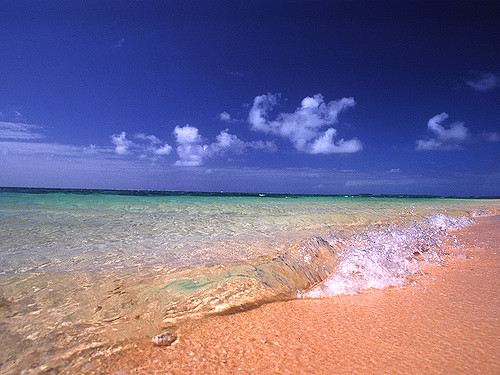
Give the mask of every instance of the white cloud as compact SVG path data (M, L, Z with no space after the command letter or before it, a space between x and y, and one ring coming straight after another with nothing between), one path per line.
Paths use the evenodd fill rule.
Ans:
M37 125L29 124L18 123L6 122L0 122L0 139L20 139L29 140L45 138L45 137L41 132L43 129L43 127Z
M173 132L176 138L176 141L180 144L191 144L201 142L201 138L196 127L192 127L188 125L187 125L183 127L176 126Z
M241 152L246 148L246 144L235 135L230 134L227 129L218 134L216 138L216 142L211 145L211 148L216 152L219 150L227 150L231 149L236 152Z
M465 127L463 122L455 122L447 129L441 124L449 117L447 113L444 112L429 119L427 126L428 130L434 133L435 137L428 140L416 140L416 150L420 151L441 150L450 150L459 148L459 144L466 140L469 136L469 130Z
M464 83L476 91L485 92L493 89L499 85L499 79L496 75L492 73L480 72L476 72L474 79L469 80Z
M278 100L278 95L268 94L267 95L263 94L254 98L253 105L249 112L249 116L248 118L253 130L257 130L267 132L276 131L279 129L273 129L266 118L269 111L277 104Z
M259 131L280 136L289 139L297 150L313 154L350 153L360 151L362 147L361 142L356 139L346 141L342 139L337 142L333 141L338 131L330 126L338 122L338 115L344 110L354 106L355 102L353 98L343 98L337 101L324 102L324 97L320 94L304 98L294 113L279 113L273 121L269 119L269 113L278 103L279 95L266 94L255 97L248 119L252 130ZM326 131L322 131L325 127L329 127Z
M118 134L114 134L110 137L112 142L115 146L115 152L120 155L125 155L129 153L129 148L135 145L134 144L134 143L126 138L126 133L122 131L118 136Z
M173 149L171 145L166 144L162 146L154 149L153 150L152 152L156 155L169 155L172 150Z
M257 141L245 142L241 140L235 135L230 134L228 129L221 132L216 138L216 142L212 143L210 146L211 150L216 153L223 151L230 151L236 153L242 153L248 149L257 149L270 152L275 152L277 149L276 145L272 142Z
M201 145L202 139L198 132L198 128L187 125L183 127L176 126L173 133L178 144L177 151L179 158L175 163L176 166L189 166L189 167L202 165L205 158L210 157L212 153L211 147L208 145Z
M271 142L255 141L249 142L245 142L239 139L236 135L230 134L228 129L224 130L216 136L215 142L209 143L204 143L203 139L199 133L199 128L187 125L185 126L176 126L173 131L177 146L175 149L179 158L175 163L176 166L199 166L203 164L206 159L220 155L228 152L240 154L249 149L255 149L272 152L276 150L275 144ZM123 155L136 156L140 159L149 159L156 161L159 157L170 154L174 148L154 135L149 135L142 133L138 133L134 135L134 142L128 139L125 131L119 134L114 134L111 138L114 148L114 152L119 155Z
M197 145L189 144L182 144L177 147L177 151L179 158L174 165L179 166L198 166L202 165L205 158L209 156L208 150L208 146Z
M342 139L335 143L333 138L334 138L337 132L336 129L331 128L326 130L324 134L316 139L312 144L309 152L312 154L320 154L343 153L353 153L361 150L362 146L361 142L356 139L345 141Z
M449 129L446 129L440 124L444 121L449 117L448 114L444 112L431 118L428 122L427 126L429 130L433 132L437 136L439 140L444 141L451 141L460 142L464 140L468 137L468 129L465 127L463 122L457 122L452 124Z
M224 111L225 112L220 113L219 116L220 120L223 121L230 122L232 119L230 114Z
M205 159L228 152L237 153L241 154L248 149L258 149L271 152L276 150L276 146L271 142L256 141L250 142L245 142L239 139L236 135L230 134L228 129L224 130L216 136L216 140L210 144L202 144L202 139L198 132L198 128L187 125L183 127L176 126L174 130L174 134L178 143L177 152L179 160L175 162L175 166L198 166L202 165Z
M134 142L126 138L127 136L126 132L122 132L119 134L113 134L111 137L112 142L115 146L115 153L119 155L132 155L139 154L139 157L143 159L148 158L148 154L152 160L156 160L160 156L168 155L173 149L169 144L165 143L162 145L163 142L157 137L153 135L147 135L143 133L138 133L133 136L139 142Z
M424 140L417 140L416 143L416 150L421 151L438 150L442 146L442 142L438 141L435 139L431 139L426 141Z
M161 143L161 140L155 136L153 135L147 135L143 133L137 133L136 135L135 133L135 138L142 140L151 142L154 145Z
M166 143L162 146L161 145L163 142L157 137L153 135L147 135L143 133L135 133L135 138L146 142L146 144L134 144L144 153L141 155L143 158L147 157L148 152L158 156L169 155L173 148L170 145Z

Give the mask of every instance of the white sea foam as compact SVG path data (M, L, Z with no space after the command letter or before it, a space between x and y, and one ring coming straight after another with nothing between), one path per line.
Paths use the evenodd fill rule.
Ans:
M473 224L473 220L467 217L453 217L442 214L436 214L425 218L422 222L406 226L391 226L385 229L373 229L347 238L338 234L332 235L328 242L335 248L341 250L335 254L339 260L336 270L323 282L307 291L298 293L299 297L318 298L329 297L342 294L353 294L370 289L381 289L391 286L401 286L408 283L408 276L420 272L422 262L442 262L447 244L457 245L454 237L450 236L447 231L461 228Z
M435 227L446 230L456 230L465 227L474 223L474 220L468 217L464 216L460 217L456 217L448 216L444 214L438 213L431 216L425 217L429 225Z
M493 216L497 214L498 210L480 210L476 209L478 210L473 210L469 212L470 216L473 217L480 217L489 216Z

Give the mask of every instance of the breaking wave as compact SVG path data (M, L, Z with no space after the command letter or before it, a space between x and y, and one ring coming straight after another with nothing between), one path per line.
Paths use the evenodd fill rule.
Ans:
M340 234L334 235L329 239L330 243L334 243L340 250L336 255L339 260L336 270L322 283L307 291L299 292L299 296L315 298L332 296L342 294L353 294L368 289L381 289L391 286L402 286L409 282L409 276L420 273L422 262L432 262L441 263L451 248L457 248L457 243L454 237L448 234L448 230L455 230L473 224L473 220L465 216L457 218L440 214L425 217L421 223L415 222L408 226L399 227L394 225L384 228L369 231L347 238ZM462 250L456 255L464 256Z
M281 254L270 258L264 258L237 266L217 267L201 277L175 280L166 285L163 289L179 300L165 314L165 323L175 323L182 318L203 316L212 313L222 313L255 306L273 300L287 298L322 298L345 294L353 294L370 289L381 289L393 286L403 286L415 281L413 276L421 273L422 265L430 263L442 264L448 256L466 257L456 238L448 232L473 224L474 220L468 217L455 217L442 214L436 214L405 224L391 224L331 233L327 238L315 237L294 245Z

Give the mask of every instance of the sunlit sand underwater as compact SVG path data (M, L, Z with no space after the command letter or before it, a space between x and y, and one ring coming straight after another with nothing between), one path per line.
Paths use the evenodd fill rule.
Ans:
M467 257L467 253L453 235L453 231L474 224L474 217L498 213L500 200L491 199L470 199L398 197L209 194L81 190L3 189L0 193L0 373L16 373L69 372L73 369L85 370L85 364L94 356L107 355L120 349L120 343L152 337L166 330L172 331L189 320L247 309L272 301L302 298L331 298L343 294L355 294L365 290L408 286L419 282L424 264L444 265L449 257Z

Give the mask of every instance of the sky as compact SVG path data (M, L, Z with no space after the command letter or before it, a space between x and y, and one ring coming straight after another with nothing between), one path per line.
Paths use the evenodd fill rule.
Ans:
M190 1L92 0L51 1L2 0L0 8L0 186L332 194L416 194L474 196L500 196L499 29L500 3L484 1Z

